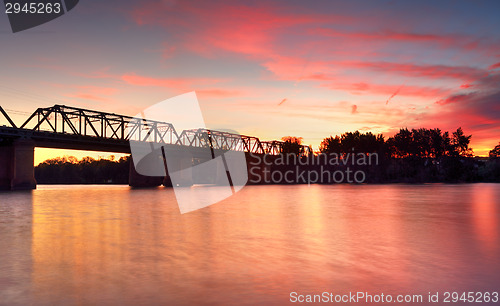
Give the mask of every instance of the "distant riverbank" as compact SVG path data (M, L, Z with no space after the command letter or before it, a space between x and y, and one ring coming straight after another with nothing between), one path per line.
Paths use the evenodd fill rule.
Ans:
M268 178L263 180L263 184L294 184L321 183L325 184L338 183L407 183L411 184L426 183L451 183L500 182L500 158L480 159L482 158L462 157L420 158L416 157L400 158L386 158L382 157L374 164L353 164L343 165L302 163L292 164L281 164L277 158L268 165ZM129 184L130 161L128 157L115 160L85 158L80 161L65 157L47 161L35 167L35 177L38 184L59 184L64 185L79 184L83 185L94 184Z

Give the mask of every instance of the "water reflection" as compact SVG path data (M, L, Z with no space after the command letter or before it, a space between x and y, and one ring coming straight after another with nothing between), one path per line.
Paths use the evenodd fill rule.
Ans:
M498 248L499 234L498 228L499 220L499 208L498 202L500 198L500 193L498 189L492 188L481 189L480 186L475 186L478 190L474 194L474 199L472 209L473 222L477 238L481 243L481 247L486 257L490 254L494 254L496 248Z
M11 305L26 305L30 300L31 293L29 284L32 265L31 260L32 226L32 191L24 192L0 193L0 304Z
M0 252L1 282L11 284L1 293L19 304L34 303L39 305L142 304L287 304L291 290L306 293L365 291L376 293L410 294L441 290L498 290L499 272L499 207L500 185L490 184L471 185L424 185L250 186L223 202L188 214L180 214L172 190L131 190L127 187L43 187L30 194L19 194L15 205L6 205L15 194L0 194L1 204L0 225L2 232L1 242L8 242L13 250Z

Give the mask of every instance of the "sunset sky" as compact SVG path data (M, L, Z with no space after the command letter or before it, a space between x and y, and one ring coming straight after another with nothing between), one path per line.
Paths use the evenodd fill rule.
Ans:
M130 115L170 97L196 90L208 128L231 129L266 140L290 135L302 137L316 149L323 138L348 131L370 131L390 137L401 127L415 128L426 127L452 131L461 126L472 137L472 146L476 155L486 155L500 140L500 1L167 1L122 1L83 1L66 15L39 27L13 34L5 14L0 13L0 32L1 46L0 103L19 123L38 107L61 104ZM37 149L36 161L66 153Z

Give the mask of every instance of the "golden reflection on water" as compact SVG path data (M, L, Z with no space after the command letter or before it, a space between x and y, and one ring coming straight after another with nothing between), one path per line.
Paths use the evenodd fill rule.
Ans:
M476 233L478 240L482 241L482 248L486 254L489 254L498 248L499 236L499 210L498 203L500 200L500 194L497 189L489 188L474 193L474 200L472 206L472 215Z
M141 304L282 304L287 302L291 291L306 293L365 291L390 294L425 293L441 289L454 290L490 289L498 284L500 268L497 259L499 255L499 185L483 184L479 185L434 185L306 186L250 186L228 199L207 208L183 215L179 213L173 192L169 189L131 190L127 187L43 187L33 193L32 220L31 275L33 300L42 305Z

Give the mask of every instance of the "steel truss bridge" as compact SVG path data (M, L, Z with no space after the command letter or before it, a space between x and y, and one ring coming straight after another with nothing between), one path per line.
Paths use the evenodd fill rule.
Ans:
M130 153L130 141L137 141L154 143L164 145L185 146L199 148L210 148L216 150L232 150L258 154L266 154L277 155L286 151L286 143L282 141L262 141L257 137L241 135L229 132L211 130L202 128L189 130L184 130L179 133L171 123L157 121L144 118L139 118L79 108L60 105L56 105L46 108L39 108L20 126L16 125L4 109L0 105L0 118L3 114L9 125L0 126L0 143L9 139L22 138L29 138L34 140L36 146L54 148L89 150L123 153ZM299 149L302 154L306 155L313 154L310 147L301 145Z

